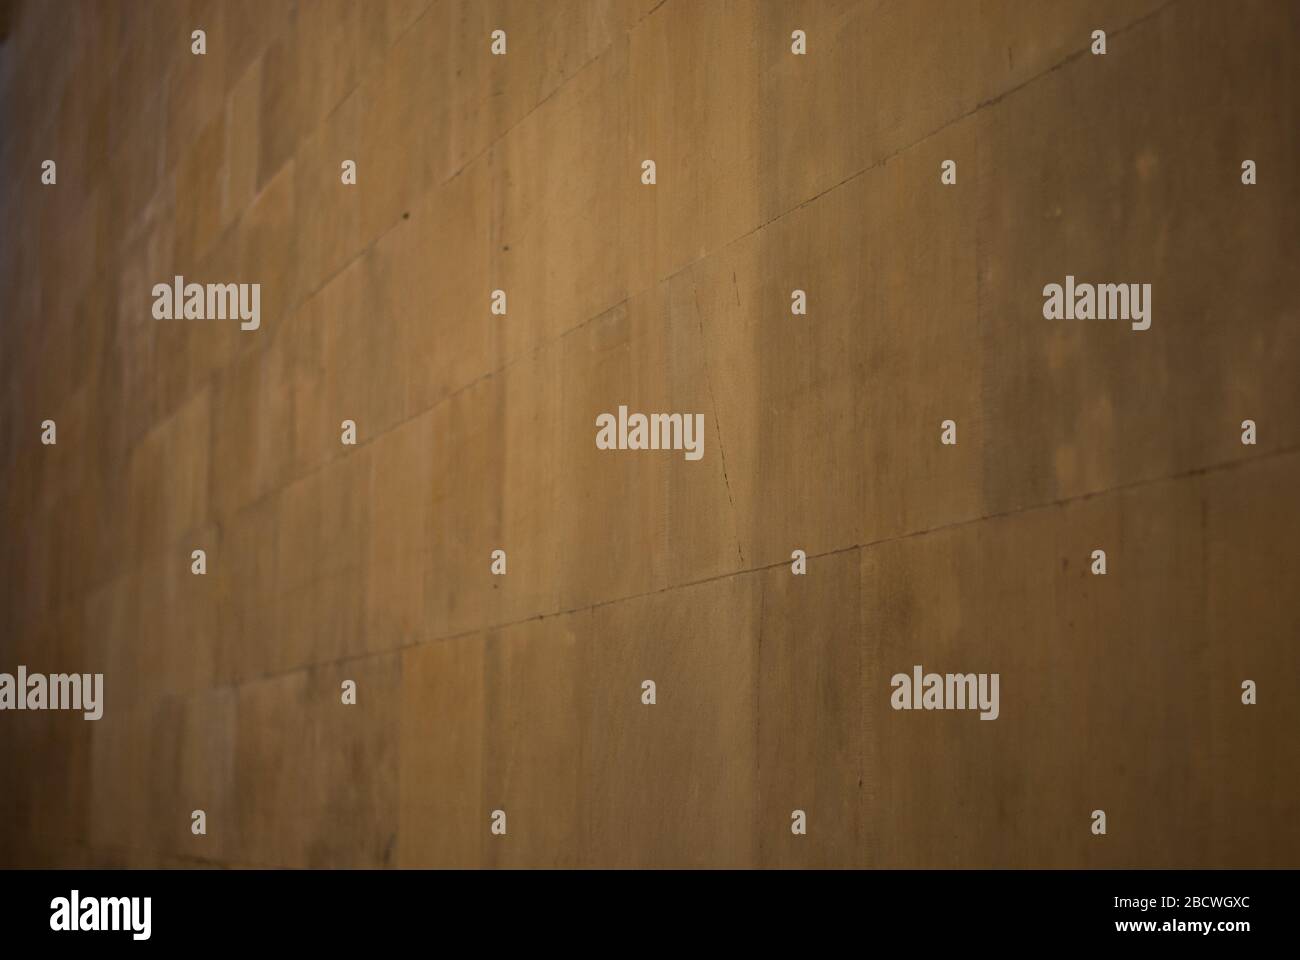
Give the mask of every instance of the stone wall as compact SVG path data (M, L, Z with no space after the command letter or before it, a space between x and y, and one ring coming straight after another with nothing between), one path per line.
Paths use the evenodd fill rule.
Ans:
M0 257L0 671L104 673L104 714L0 712L0 863L26 866L1300 866L1300 326L1295 258L1300 248L1300 7L1291 2L820 0L434 0L27 3L10 5L0 59L2 250ZM891 709L891 676L913 670L1000 675L1000 714ZM619 409L704 415L703 453L597 449L596 417ZM1045 319L1043 286L1079 282L1151 284L1151 323ZM186 282L261 284L260 321L155 319L153 285Z

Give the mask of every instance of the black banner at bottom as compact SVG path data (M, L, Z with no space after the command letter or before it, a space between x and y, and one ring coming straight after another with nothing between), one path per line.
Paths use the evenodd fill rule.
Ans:
M1295 871L858 871L854 872L626 871L206 871L33 870L0 872L0 917L6 942L97 949L103 946L227 947L273 945L331 948L440 939L443 947L575 946L676 948L704 946L782 948L787 940L798 949L889 943L898 937L922 950L949 944L972 948L1004 945L1111 944L1166 951L1282 944L1295 941L1289 907L1297 878Z

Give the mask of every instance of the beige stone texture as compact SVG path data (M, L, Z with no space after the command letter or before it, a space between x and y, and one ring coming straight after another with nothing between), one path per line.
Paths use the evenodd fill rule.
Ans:
M0 712L0 865L28 867L1300 867L1300 764L1300 320L1295 263L1300 244L1300 15L1291 0L991 0L21 0L5 3L0 80L0 672L103 672L105 713ZM938 673L998 673L1001 715L892 709L890 678L919 665ZM1044 320L1042 289L1065 279L1152 284L1152 323ZM597 450L595 419L618 410L703 414L705 454ZM180 274L193 283L261 283L261 322L153 319L153 286ZM1108 835L1089 833L1092 810L1107 811ZM791 316L791 291L807 292L807 316ZM1089 53L1092 30L1107 31L1107 55ZM58 162L57 185L40 184L42 160ZM57 421L58 445L39 443L44 419ZM190 53L192 30L207 31L207 55ZM1240 183L1243 160L1257 161L1258 185ZM494 29L507 31L508 54L490 54ZM190 833L192 810L207 812L207 835ZM1107 551L1106 576L1089 572L1094 549Z

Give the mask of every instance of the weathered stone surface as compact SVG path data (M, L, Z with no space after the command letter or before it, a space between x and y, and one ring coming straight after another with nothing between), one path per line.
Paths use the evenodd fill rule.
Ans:
M22 866L1297 867L1300 573L1300 338L1293 274L1300 237L1300 20L1292 3L876 0L107 0L77 6L18 3L0 57L0 624L0 670L104 672L105 717L0 712L0 864ZM998 672L1001 715L892 710L889 678L918 664L933 672ZM1065 278L1153 284L1152 325L1043 319L1041 289ZM261 283L261 329L221 320L154 320L151 289L179 274L195 282ZM703 415L705 456L596 449L596 417L619 409ZM190 810L208 812L208 836L190 834ZM1088 833L1094 808L1109 814L1104 840ZM1088 53L1091 30L1108 31L1106 56ZM490 54L492 30L508 31L508 55ZM58 161L58 185L40 184L42 160ZM489 833L492 810L507 812L508 836ZM39 443L44 419L58 421L58 445ZM207 30L208 55L190 54L194 28ZM207 575L189 572L194 548L207 551ZM1241 185L1244 159L1257 161L1258 185ZM807 292L807 315L791 315L791 291ZM789 52L794 29L807 32L807 56ZM340 444L342 420L356 421L357 445ZM1258 683L1258 705L1241 704L1242 681ZM791 811L807 813L807 836L791 834Z

